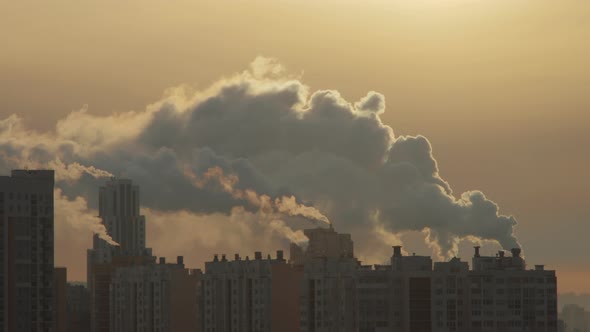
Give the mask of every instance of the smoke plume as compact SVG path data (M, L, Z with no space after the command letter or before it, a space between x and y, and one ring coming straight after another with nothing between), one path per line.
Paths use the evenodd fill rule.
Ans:
M516 219L501 214L498 206L478 190L455 194L450 184L442 178L429 141L423 136L395 136L392 128L382 122L381 116L386 110L385 96L372 91L359 101L350 103L334 90L311 91L301 80L288 75L275 60L257 59L251 69L219 81L206 90L191 94L181 89L172 90L161 100L148 106L144 111L119 113L108 116L93 115L84 107L58 122L54 131L41 133L28 129L16 114L0 120L0 170L5 173L10 169L30 165L44 165L59 169L57 185L68 199L86 196L91 207L96 204L97 188L101 181L95 177L114 174L134 180L141 188L143 206L162 218L182 211L193 216L231 216L236 207L243 207L248 213L269 215L262 227L283 236L292 230L291 238L299 237L298 230L306 226L289 218L301 217L325 223L332 222L340 232L352 232L357 254L374 257L374 253L389 254L390 242L400 240L399 235L411 231L424 232L426 240L442 258L456 255L458 242L465 239L494 242L505 248L519 247L514 231Z
M115 246L119 246L119 244L111 238L101 220L97 215L97 211L93 211L89 210L85 199L81 197L77 197L72 200L69 199L63 195L61 189L54 189L54 202L55 214L54 219L61 223L66 223L71 227L83 231L88 231L97 234L102 239L111 245Z
M279 214L284 214L290 216L299 216L312 221L319 221L329 224L329 220L316 209L312 207L298 204L294 196L277 198L273 201L268 195L259 195L253 190L249 189L241 190L234 187L239 181L238 176L231 174L226 176L221 168L217 167L210 168L199 178L192 172L188 166L185 166L184 171L185 175L190 179L195 186L202 189L215 180L219 185L221 190L229 194L236 200L243 201L250 206L254 207L257 211L259 218L268 222L268 226L292 242L300 244L308 241L301 230L295 231L287 225L280 218Z
M268 214L284 214L290 216L299 216L312 221L318 221L325 224L330 224L328 218L312 206L307 206L297 203L295 196L284 196L278 197L273 200L267 195L260 195L253 190L249 189L241 190L234 187L239 181L238 175L232 174L226 176L221 168L217 167L210 168L204 173L200 179L191 171L189 167L185 167L184 170L186 176L191 179L194 185L202 189L213 180L217 181L223 191L231 195L234 199L247 201L247 203Z

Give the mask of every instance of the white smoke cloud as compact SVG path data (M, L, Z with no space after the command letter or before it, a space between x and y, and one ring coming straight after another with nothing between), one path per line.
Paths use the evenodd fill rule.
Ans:
M71 200L63 195L61 189L54 189L54 209L55 213L54 218L58 224L65 223L70 227L82 231L90 232L94 233L111 245L118 246L119 244L111 238L107 232L106 227L102 224L101 220L97 215L97 211L88 209L87 201L82 197L77 197Z
M299 216L312 221L318 221L330 225L330 220L315 208L311 206L306 206L297 202L295 196L283 196L272 199L267 195L260 195L251 189L240 190L235 187L239 180L238 176L234 174L225 175L223 171L220 167L211 167L200 178L195 175L189 167L185 166L184 173L193 183L197 187L201 189L205 188L212 180L220 184L221 190L229 194L236 200L244 200L266 214L274 216L277 214L284 214L290 216ZM281 229L285 230L289 229L284 223L279 226L279 220L273 219L273 224L276 229Z
M68 199L85 196L92 208L96 203L96 192L102 176L120 175L133 179L142 189L142 204L156 215L184 211L196 215L232 215L235 207L242 206L249 213L274 211L287 216L299 215L332 222L339 232L352 232L358 255L377 259L373 253L388 253L392 240L400 240L398 235L408 231L425 232L426 241L443 257L455 256L459 240L468 239L496 242L506 249L519 246L513 231L517 221L512 217L501 215L498 206L478 190L456 195L441 176L429 141L423 136L394 137L393 129L383 123L380 116L386 111L384 95L372 91L356 103L347 101L336 91L327 90L312 92L300 79L288 75L279 63L271 59L257 59L250 70L219 81L204 91L191 91L187 87L169 90L164 99L150 105L145 111L120 113L105 117L93 115L85 108L59 121L54 131L43 133L28 130L19 117L12 115L0 121L0 171L7 172L12 168L37 165L57 168L57 185ZM282 223L262 218L270 234L286 233L305 226L285 219ZM221 170L228 182L213 181L194 186L194 179L202 179L212 167ZM231 190L218 190L227 184Z
M232 255L236 253L244 256L248 254L252 258L255 251L262 251L266 253L272 253L276 250L285 246L285 240L301 244L308 240L301 231L294 231L290 229L281 229L286 225L280 220L268 219L267 215L261 212L251 212L236 206L229 214L215 213L204 215L185 210L165 212L146 208L141 211L147 218L147 241L159 256L173 257L184 254L186 263L192 266L201 266L205 262L212 259L214 254L224 254Z

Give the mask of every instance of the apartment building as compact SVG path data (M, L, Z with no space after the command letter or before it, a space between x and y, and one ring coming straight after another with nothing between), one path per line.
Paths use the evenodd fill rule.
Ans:
M120 267L113 271L110 287L110 332L142 331L167 332L200 331L200 306L199 302L201 286L201 270L189 270L185 268L182 256L178 256L176 263L166 263L165 258L160 258L159 264L152 264Z
M53 287L54 251L54 203L53 199L54 181L54 172L50 170L13 170L10 176L0 176L0 332L39 331L52 331L54 312Z
M119 245L114 247L96 235L93 238L93 248L87 250L87 283L90 296L91 332L108 332L110 328L110 286L112 273L119 267L134 266L153 262L151 249L146 247L146 234L145 217L140 214L140 194L139 189L131 180L125 179L112 178L99 188L99 215L109 234Z
M203 307L204 331L211 332L234 332L243 331L260 332L281 331L292 332L299 331L299 295L298 288L303 272L298 267L287 264L282 251L277 251L274 259L270 255L263 257L261 252L255 252L253 259L248 256L243 259L236 253L233 260L227 259L226 255L215 255L212 261L206 263L203 278Z

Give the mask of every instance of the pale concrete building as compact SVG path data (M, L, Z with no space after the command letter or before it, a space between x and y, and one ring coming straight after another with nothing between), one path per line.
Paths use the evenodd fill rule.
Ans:
M448 262L435 262L433 270L431 284L432 289L431 293L432 297L431 304L432 326L432 331L471 331L471 325L466 321L470 314L469 273L469 266L467 262L462 261L458 258L453 258Z
M470 331L524 331L553 332L557 330L557 281L555 271L545 270L543 265L535 265L534 269L527 270L525 261L521 256L521 251L517 248L511 250L512 255L508 258L502 250L495 256L481 256L476 246L473 261L473 269L469 274L469 290L471 308L470 323Z
M338 234L330 224L330 228L319 228L303 230L310 242L305 250L292 245L291 259L292 265L303 265L303 280L300 286L300 330L308 332L356 331L358 327L356 306L357 302L356 293L356 274L359 263L354 257L353 244L350 234Z
M477 247L473 260L474 270L469 270L469 264L456 257L447 262L438 262L433 264L429 256L402 256L401 247L395 246L390 266L360 266L357 272L357 281L356 285L358 302L359 331L373 332L382 331L420 332L425 331L493 331L497 332L514 331L537 331L542 332L557 331L556 300L556 284L555 271L548 271L538 264L533 270L527 270L519 249L513 249L510 258L501 252L494 256L482 257Z
M356 275L357 319L359 332L381 332L390 331L391 322L393 318L392 286L391 269L391 265L363 265L358 267Z
M116 267L146 264L153 261L151 249L146 247L146 234L145 217L140 214L140 194L138 186L134 185L131 180L112 178L99 188L99 215L108 233L119 246L113 246L94 234L93 243L93 248L87 251L87 284L90 292L91 314L91 332L108 332L110 327L110 293L109 288L111 275Z
M400 246L393 246L393 254L389 265L364 266L354 258L352 241L349 234L339 234L331 227L304 230L309 242L305 248L292 243L289 263L285 264L281 252L275 259L265 258L257 252L253 260L237 257L231 262L223 255L206 264L204 280L204 331L287 331L275 328L275 297L285 292L294 292L299 296L285 296L285 303L297 303L297 317L291 319L298 322L297 331L314 332L350 331L369 332L397 331L402 332L437 332L450 331L507 332L516 331L557 332L557 296L555 271L546 270L540 264L528 270L519 249L512 249L510 257L501 251L494 256L481 256L479 247L475 248L471 271L468 263L456 257L446 262L433 262L430 256L403 255ZM302 274L298 277L289 279L283 287L274 289L272 285L279 284L275 270L281 266L293 276L295 270Z
M126 256L151 256L151 249L146 247L146 233L145 216L140 215L140 194L138 186L133 184L131 180L112 178L99 188L99 215L108 233L119 246L112 246L95 234L93 238L93 248L88 250L88 270L93 264L100 263L107 263L111 262L114 255Z
M160 258L159 264L154 264L120 267L114 270L111 280L110 289L110 332L144 331L167 332L200 331L200 309L201 273L199 269L193 271L185 269L182 256L178 256L176 263L166 263L164 258Z
M50 170L13 170L10 176L0 176L0 332L41 331L52 331L54 312L53 287L54 251L54 206L53 195L54 185L54 172Z
M297 285L301 282L302 270L287 264L282 251L277 251L275 259L268 256L264 259L261 252L256 252L252 260L247 256L243 260L237 253L232 260L228 260L225 255L219 256L215 255L213 261L206 262L203 278L203 305L204 331L227 332L249 331L254 332L292 332L299 331L299 294Z
M391 297L393 313L392 314L391 326L398 331L412 331L414 332L431 331L432 323L432 260L429 256L418 256L414 254L410 256L403 256L401 250L401 246L393 246L394 252L391 258L392 280L392 288Z

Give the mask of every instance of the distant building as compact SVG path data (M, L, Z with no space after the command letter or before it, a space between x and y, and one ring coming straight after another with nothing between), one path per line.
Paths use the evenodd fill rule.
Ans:
M243 260L237 253L232 261L228 260L224 254L219 258L216 254L213 260L205 263L205 272L203 276L203 323L204 331L226 332L237 331L267 332L274 331L294 332L299 331L299 286L303 271L286 263L282 251L277 251L276 258L263 258L261 252L256 252L252 260L247 257Z
M110 332L111 324L111 290L110 292L112 277L118 268L141 266L153 264L155 258L146 256L115 256L110 263L102 263L94 264L92 271L89 287L90 293L90 308L91 330L97 332Z
M557 296L555 271L547 271L540 264L528 271L519 249L511 249L512 256L506 256L502 250L496 256L482 257L477 246L473 259L473 270L469 270L469 264L457 258L444 262L433 263L431 257L414 255L404 256L399 245L394 247L390 265L363 266L352 257L352 242L330 228L304 231L310 240L307 250L291 245L291 264L304 266L304 277L300 286L301 302L301 331L351 331L370 332L393 331L410 332L441 331L494 331L499 332L520 331L557 332Z
M153 261L150 247L146 249L146 234L145 217L140 214L140 195L138 186L134 185L131 180L113 178L99 189L99 216L106 228L108 233L120 246L112 246L95 234L93 240L93 248L87 251L87 282L90 293L91 332L108 332L110 327L110 294L109 290L111 274L116 267L146 264Z
M295 253L291 260L295 266L302 265L304 273L302 282L300 286L300 310L301 316L300 327L301 331L335 332L356 331L358 327L356 312L357 299L356 280L358 261L354 258L353 243L349 234L338 234L331 226L326 229L322 228L308 229L303 232L309 239L308 248L304 251L294 248Z
M494 257L481 257L477 246L473 259L473 269L470 273L468 290L471 298L471 331L481 331L492 329L499 331L557 331L557 283L555 271L545 270L543 265L535 265L534 270L526 270L525 260L520 255L521 251L517 248L511 250L512 255L508 257L501 251Z
M140 215L140 196L139 187L133 184L131 180L113 178L99 188L99 215L108 233L120 246L112 246L95 234L93 238L93 248L88 250L88 268L91 269L92 265L98 263L110 263L114 255L125 256L151 256L151 249L146 248L146 235L145 216Z
M578 305L574 304L565 304L562 310L561 317L565 324L565 332L586 332L590 331L589 321L588 316L588 312L582 307Z
M54 306L53 293L54 246L54 213L53 208L54 172L50 170L13 170L10 176L0 176L0 331L50 331L53 327Z
M393 288L391 274L391 267L388 265L375 265L374 267L369 265L358 266L356 273L356 306L358 329L359 332L379 332L391 331L392 322L397 318L393 317L394 312L400 312L400 308L394 308Z
M199 303L201 287L201 270L190 271L184 268L183 257L179 256L177 262L173 264L166 264L165 259L161 258L159 264L140 265L116 268L111 279L110 332L142 331L179 332L200 332L200 307Z
M90 302L88 289L85 285L77 283L68 283L67 288L67 332L85 332L90 331Z
M399 331L431 331L432 323L432 297L433 293L432 288L432 259L427 256L417 256L414 254L410 256L402 256L401 250L401 246L395 246L393 255L391 258L391 266L394 291L392 295L393 309L394 307L392 326L396 327Z
M54 267L53 289L54 303L53 307L54 311L54 332L67 332L67 269L64 267Z
M432 287L431 292L432 296L431 303L431 322L433 331L471 331L472 327L468 324L467 319L471 314L470 309L469 273L469 266L467 262L462 261L458 258L453 258L448 262L435 262L431 282Z

